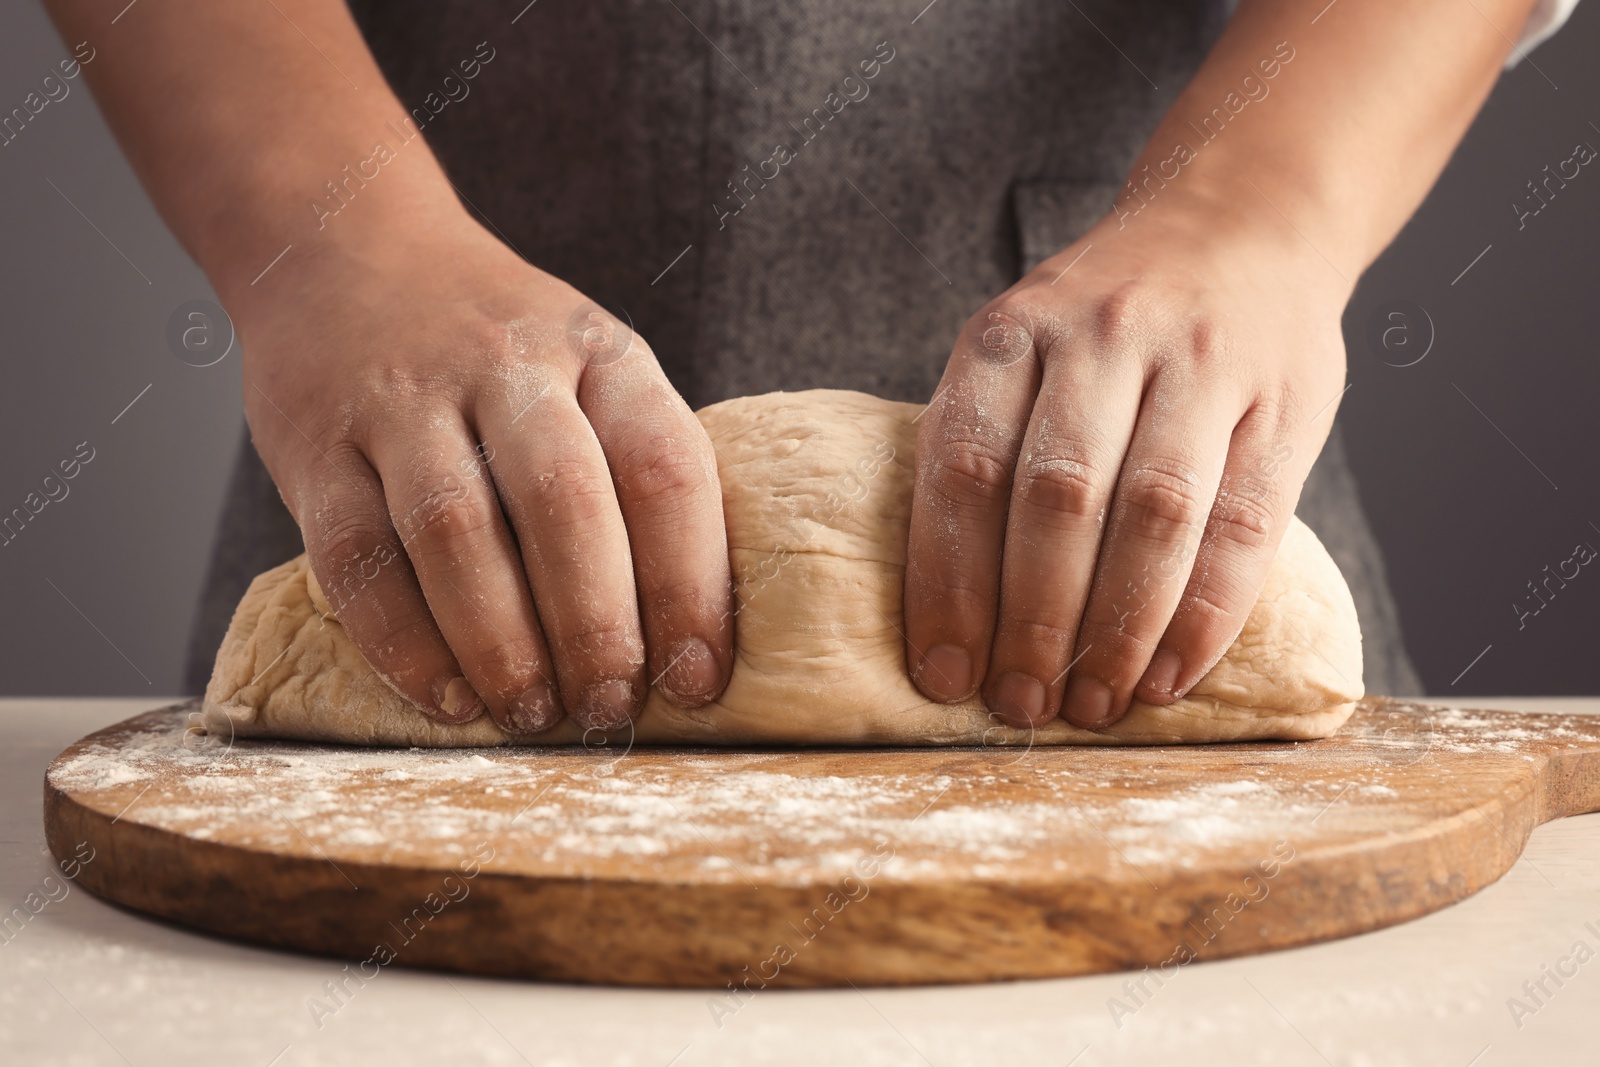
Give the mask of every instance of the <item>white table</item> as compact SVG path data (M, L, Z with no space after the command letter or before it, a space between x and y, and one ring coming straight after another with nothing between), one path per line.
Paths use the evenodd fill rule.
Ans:
M0 943L0 1064L271 1065L460 1063L641 1067L774 1064L1090 1066L1109 1064L1437 1065L1590 1064L1600 1062L1594 1011L1600 1007L1600 814L1568 819L1536 830L1523 858L1501 881L1459 905L1411 923L1342 941L1261 956L1187 966L1118 1027L1107 999L1123 997L1124 975L988 985L864 991L762 992L718 1028L704 991L655 991L535 984L386 969L317 1026L307 1002L340 974L342 963L228 943L119 910L64 882L44 883L56 868L44 848L40 809L42 772L54 754L85 733L161 703L155 700L0 700L0 906L7 913L34 891L57 898ZM1595 954L1538 1006L1523 990L1582 940ZM1600 714L1600 699L1458 699L1455 705ZM1514 1020L1507 1000L1515 996L1537 1011Z

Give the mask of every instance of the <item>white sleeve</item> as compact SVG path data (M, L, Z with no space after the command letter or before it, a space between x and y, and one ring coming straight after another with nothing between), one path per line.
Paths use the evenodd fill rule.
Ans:
M1506 64L1507 69L1513 67L1527 54L1561 29L1576 8L1578 0L1539 0L1528 18L1516 47L1508 58Z
M1578 0L1539 0L1530 14L1519 39L1506 64L1507 69L1515 66L1524 56L1561 29L1577 6ZM1230 18L1238 6L1238 0L1223 0L1223 8Z

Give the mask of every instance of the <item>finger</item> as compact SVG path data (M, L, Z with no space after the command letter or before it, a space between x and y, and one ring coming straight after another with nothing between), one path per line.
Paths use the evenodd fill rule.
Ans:
M1224 465L1229 440L1242 406L1224 395L1198 395L1194 384L1158 374L1149 386L1114 492L1111 518L1078 637L1078 663L1070 670L1061 713L1076 725L1094 729L1111 724L1125 713L1134 687L1150 663L1151 656L1181 597Z
M1043 382L1019 458L1006 530L999 616L985 689L985 705L1005 722L1018 727L1037 726L1057 716L1091 584L1117 475L1134 430L1143 383L1139 360L1075 358L1070 349L1047 358Z
M637 337L625 359L585 370L578 399L605 453L628 534L645 637L649 680L681 707L699 707L719 697L726 686L733 666L733 603L726 530L715 453L703 427L671 385Z
M1233 435L1227 464L1182 598L1135 691L1138 698L1152 704L1167 704L1185 694L1211 669L1237 637L1255 603L1294 509L1303 475L1295 449L1285 439L1277 419L1255 409L1242 420Z
M484 700L496 722L513 733L532 734L549 728L563 715L545 645L519 555L472 434L454 411L439 417L419 420L429 428L420 439L387 434L371 446L383 483L391 517L439 629L461 665L465 679Z
M919 425L905 586L907 661L913 681L932 700L948 702L967 698L981 685L987 666L999 591L1000 561L1013 469L1040 378L1034 337L1039 329L1030 313L1015 299L1002 297L969 320L959 337L941 383Z
M477 397L475 409L501 414L484 422L485 440L495 456L490 468L501 501L512 522L539 619L550 649L561 698L569 715L584 729L615 730L638 713L646 691L645 660L632 558L628 538L603 451L574 394L575 375L534 389L527 398Z
M297 488L297 513L315 578L346 633L378 677L429 716L446 723L467 722L481 714L485 705L465 679L453 653L439 630L390 519L382 485L367 460L353 453L334 457L335 475L317 468L315 483L303 479Z

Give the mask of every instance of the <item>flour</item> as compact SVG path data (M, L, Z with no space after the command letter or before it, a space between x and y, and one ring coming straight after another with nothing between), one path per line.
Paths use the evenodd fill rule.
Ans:
M800 885L837 880L882 841L896 850L885 879L1015 880L1048 871L1115 879L1132 867L1160 885L1160 872L1185 870L1279 840L1302 841L1383 820L1397 833L1424 816L1395 789L1412 764L1437 748L1495 753L1507 747L1535 759L1534 739L1577 734L1560 717L1539 733L1488 714L1447 708L1403 722L1405 733L1357 730L1342 744L1371 748L1371 762L1331 762L1325 774L1307 779L1302 770L1319 759L1318 746L1261 746L1229 780L1206 779L1207 767L1180 750L1096 751L1074 760L1056 752L997 752L975 772L970 751L832 754L846 774L806 775L810 760L789 752L538 749L371 749L241 740L227 746L191 733L182 707L152 714L62 760L50 771L53 784L123 819L197 838L351 863L433 864L492 840L506 869L549 877L664 878L730 884L765 876ZM1302 769L1297 777L1273 770L1291 763Z
M551 875L587 875L597 869L730 882L766 875L804 883L838 879L883 840L896 848L889 878L1014 878L1020 869L1074 870L1109 840L1122 864L1190 867L1216 849L1281 833L1293 821L1311 818L1337 790L1335 783L1299 800L1253 778L1171 787L1158 799L1145 793L1164 784L1147 770L1088 781L1066 767L1016 753L988 774L896 773L894 758L873 761L874 771L810 777L790 772L794 757L778 753L672 753L543 749L529 762L516 750L364 749L253 741L196 748L180 713L167 712L109 743L97 743L53 768L53 782L77 794L105 791L110 811L131 804L124 818L195 837L293 853L395 863L463 853L487 839L520 867Z

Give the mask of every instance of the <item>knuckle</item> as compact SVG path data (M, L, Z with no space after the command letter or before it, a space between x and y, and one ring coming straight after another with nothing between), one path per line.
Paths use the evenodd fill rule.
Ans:
M304 433L289 428L292 438L282 437L272 443L253 427L251 436L276 483L283 488L286 502L292 497L301 507L321 515L333 512L346 518L353 509L359 514L366 501L366 492L351 493L351 486L365 487L374 481L373 469L358 445L342 430L328 426L332 418L320 417L302 422ZM373 496L379 492L374 484ZM303 516L296 510L297 520Z
M1176 462L1143 466L1127 476L1122 492L1129 523L1135 531L1154 541L1165 543L1182 540L1199 521L1205 510L1200 497L1199 480L1193 471Z
M368 516L359 512L346 512L334 516L321 530L316 538L315 554L331 576L336 576L392 545L392 531L388 525L375 522Z
M1185 559L1177 555L1171 555L1143 565L1137 574L1117 580L1109 578L1100 579L1085 611L1083 628L1086 635L1091 632L1102 636L1090 642L1086 636L1086 643L1108 647L1104 640L1107 635L1114 635L1120 640L1130 637L1143 637L1160 628L1170 616L1174 604L1181 599L1184 577L1182 571Z
M633 372L639 369L641 365L653 369L658 363L654 350L645 339L626 318L611 317L616 324L613 331L609 359L604 359L591 369L606 370L613 366Z
M474 658L477 668L508 696L516 696L534 677L542 675L542 659L536 642L529 637L501 637L482 648Z
M1012 467L1007 458L990 445L969 439L949 442L938 455L932 473L932 486L946 502L954 505L966 507L991 505L1005 500L1011 489Z
M1128 664L1148 661L1162 633L1158 630L1150 633L1126 627L1118 621L1107 621L1097 618L1098 612L1092 612L1082 623L1079 635L1084 656L1083 665L1087 672L1107 680L1125 677L1132 671Z
M552 459L522 485L526 500L536 522L561 526L594 524L604 517L613 498L613 487L608 473L585 460L575 457Z
M999 366L1007 366L1025 359L1035 352L1041 343L1040 332L1044 322L1032 299L1019 292L1004 294L988 304L969 320L967 337L975 347L974 352L987 362Z
M960 643L988 639L991 633L998 585L994 575L980 567L949 562L943 558L920 567L914 554L908 564L905 589L906 611L906 633L911 640L926 645L947 637Z
M380 671L401 678L427 675L440 660L448 660L450 655L413 580L391 573L376 584L356 582L339 597L327 594L349 638L369 664Z
M1028 507L1066 519L1089 519L1097 516L1101 506L1102 490L1093 470L1077 460L1056 456L1030 459L1019 474L1018 499Z
M397 527L407 545L431 552L456 552L476 544L499 519L498 509L483 495L471 492L459 484L428 493L399 520Z
M617 463L618 490L637 502L665 504L686 499L696 492L710 488L714 483L711 469L703 458L677 438L665 435L652 435L626 449Z
M1277 511L1276 493L1269 483L1247 482L1229 492L1224 500L1220 501L1212 516L1210 533L1214 540L1252 550L1263 550L1270 545L1276 525Z
M727 606L732 597L732 585L708 575L685 578L670 578L664 579L641 573L642 596L640 601L647 615L660 619L679 619L697 622L703 626L709 620L714 620Z
M557 635L554 642L557 656L567 662L579 664L580 674L585 667L597 674L614 673L619 664L631 673L641 668L644 660L644 647L638 628L633 621L620 618L606 620L592 619L584 621L569 631Z
M399 408L418 415L433 413L444 407L454 406L460 391L460 376L408 362L377 360L366 364L352 375L343 414L346 419L364 424L369 434L380 431L385 423L384 414Z
M497 317L489 316L477 319L464 329L464 343L474 351L480 353L488 367L510 372L523 363L522 346L517 343L518 329L511 323Z
M503 337L481 337L474 343L477 365L477 378L475 395L480 396L491 390L503 395L509 394L516 385L525 381L532 376L529 361L525 353L512 347Z
M990 303L978 316L985 327L1001 322L1025 331L1030 342L1038 330L1046 323L1046 318L1037 300L1025 291L1005 293Z
M431 645L428 634L429 626L420 612L401 609L397 610L380 610L375 613L371 625L362 628L365 636L363 653L385 663L401 663L409 666L414 663L416 651Z
M1201 583L1185 596L1182 608L1186 628L1199 635L1197 643L1203 642L1212 636L1231 627L1236 629L1235 622L1249 609L1234 598L1218 583Z
M306 539L318 584L335 617L348 622L352 606L371 596L370 590L384 582L391 565L402 558L403 552L387 523L378 524L359 512L336 517Z
M1213 367L1227 359L1232 349L1232 344L1224 328L1210 318L1202 317L1193 323L1190 330L1190 361L1197 368Z
M1199 583L1185 592L1171 623L1169 640L1178 639L1187 651L1186 655L1197 660L1211 661L1222 654L1238 636L1255 603L1255 591L1248 583L1224 578Z
M910 572L907 583L908 632L927 628L944 636L957 635L972 636L986 627L995 591L988 576L974 567L942 568L938 573Z
M1003 639L1020 649L1037 649L1055 653L1072 645L1077 637L1076 627L1070 627L1061 620L1023 617L1015 617L1005 620Z
M1149 300L1141 287L1133 282L1114 289L1100 298L1092 311L1092 323L1102 343L1125 342L1138 335L1145 329L1150 318Z
M1280 433L1296 425L1304 409L1303 398L1296 388L1288 383L1274 388L1264 388L1255 399L1246 417L1249 421L1272 432Z
M991 314L999 314L1022 323L1031 323L1034 319L1036 312L1033 299L1023 290L1002 294L990 302L980 313L980 317L986 317Z

